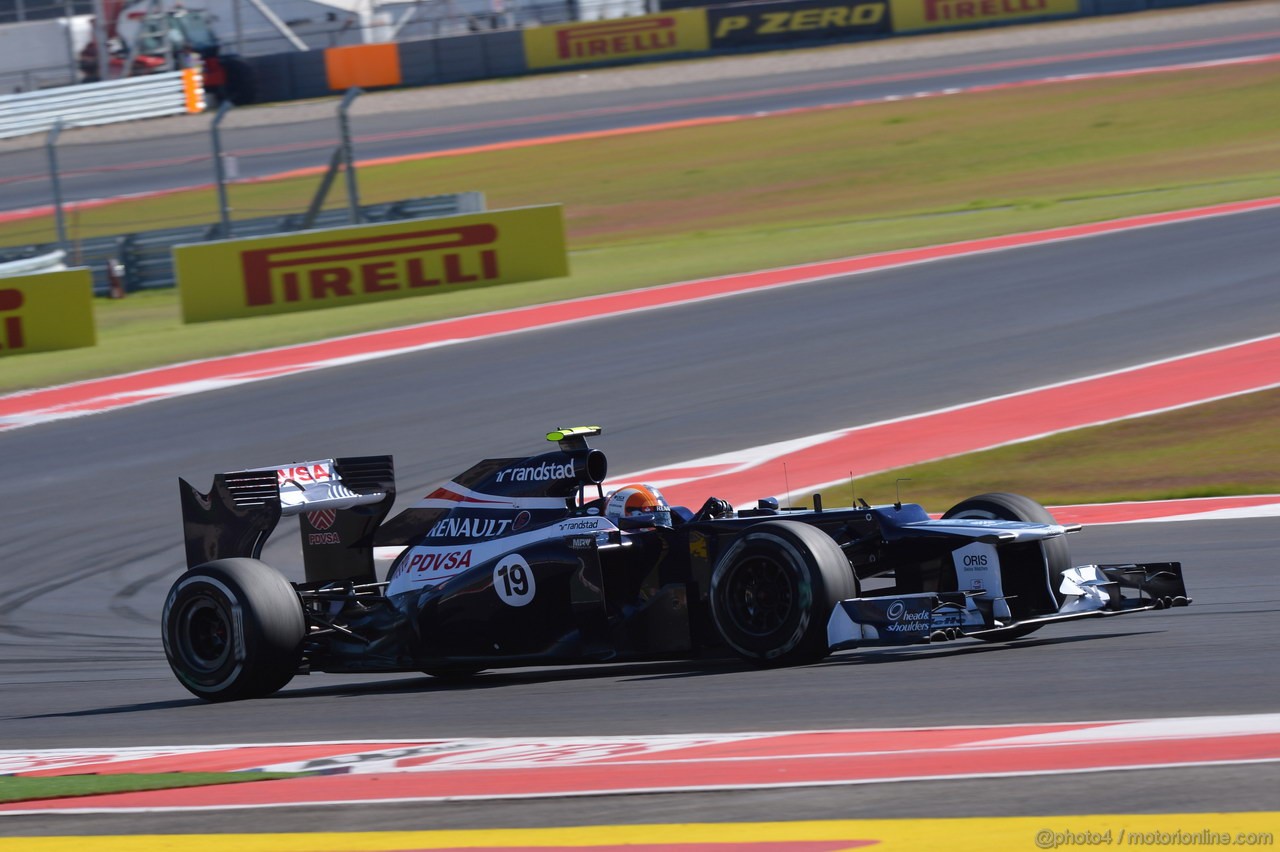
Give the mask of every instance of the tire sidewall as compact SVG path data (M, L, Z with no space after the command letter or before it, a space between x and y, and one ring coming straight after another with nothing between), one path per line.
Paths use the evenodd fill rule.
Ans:
M236 558L213 561L190 570L175 582L166 598L162 619L162 642L172 671L185 688L197 696L213 702L268 695L285 685L298 669L307 627L300 599L286 579L264 563L250 559ZM201 607L212 607L226 632L226 657L213 661L193 647L192 612Z
M178 579L167 598L164 606L162 639L166 655L175 674L187 689L201 695L220 693L234 683L244 672L246 659L246 642L243 608L236 594L220 579L202 574L193 573ZM190 643L182 622L201 600L206 600L222 611L218 614L226 618L229 631L229 653L225 661L206 676L194 671L188 660L194 652L183 646Z
M721 558L713 574L710 587L710 599L713 619L723 639L735 652L744 657L766 663L781 660L802 645L811 626L815 598L814 577L807 560L794 543L770 531L746 532L734 542ZM760 558L771 559L779 565L788 581L792 604L780 627L766 634L753 634L744 629L735 617L729 597L739 573L745 570L748 560Z

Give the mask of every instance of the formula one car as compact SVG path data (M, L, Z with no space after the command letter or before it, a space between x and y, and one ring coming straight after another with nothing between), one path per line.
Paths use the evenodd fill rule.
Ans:
M161 626L166 656L180 682L198 697L217 702L270 694L310 670L353 673L419 671L456 678L494 667L684 658L730 651L764 667L812 663L841 648L935 642L965 636L994 641L1016 639L1052 622L1188 605L1179 562L1071 566L1065 536L1080 528L1059 525L1043 507L1026 497L996 492L964 500L935 521L914 503L838 508L781 509L772 497L740 511L713 496L696 511L667 505L655 488L636 484L605 493L606 457L586 443L600 428L579 426L549 433L558 449L531 457L483 460L384 524L396 494L389 456L339 458L219 474L207 495L179 479L188 570L171 586ZM299 516L305 581L295 584L257 558L281 516ZM374 548L400 548L382 581L375 574Z

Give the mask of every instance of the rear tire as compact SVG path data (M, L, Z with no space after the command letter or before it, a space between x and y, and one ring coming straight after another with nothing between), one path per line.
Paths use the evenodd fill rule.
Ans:
M828 655L827 622L838 601L856 596L856 583L851 566L839 546L825 532L807 524L786 520L765 522L751 527L732 542L715 566L710 585L711 618L721 636L735 653L760 666L784 666L816 662Z
M162 635L168 663L182 685L199 698L215 702L264 696L276 692L292 679L299 666L307 626L298 594L282 575L257 559L234 558L213 561L189 570L174 583L166 600L162 620Z
M989 519L1052 524L1058 523L1050 512L1037 502L1025 496L1006 492L992 492L969 498L957 504L942 515L942 519ZM1063 573L1071 566L1069 549L1064 537L1041 541L1050 596L1058 607L1062 602L1058 592ZM992 642L1010 641L1031 634L1043 625L1021 625L991 632L976 638Z

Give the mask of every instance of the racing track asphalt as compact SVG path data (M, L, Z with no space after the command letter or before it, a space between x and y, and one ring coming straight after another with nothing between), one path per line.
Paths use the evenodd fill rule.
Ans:
M998 85L1072 74L1090 74L1280 52L1280 13L1266 6L1232 7L1217 12L1200 10L1168 18L1168 28L1152 32L1129 17L982 33L903 39L830 49L825 54L783 53L607 72L635 84L621 90L600 71L468 88L476 103L460 103L447 99L449 89L384 92L364 96L353 109L356 154L362 160L675 121L807 107L965 87ZM72 130L63 134L59 154L64 198L70 201L188 186L212 180L206 116L145 125ZM327 164L337 133L331 103L259 108L231 113L224 125L223 148L236 157L240 176L250 178ZM50 204L44 150L29 139L0 144L0 211ZM857 59L862 55L878 58L873 64Z
M1090 527L1075 542L1076 559L1181 558L1196 604L1190 610L1050 628L1015 647L977 645L864 652L802 669L762 672L735 665L676 664L484 674L465 687L444 686L424 677L301 677L276 698L215 707L191 701L167 672L158 644L157 613L182 560L174 476L205 485L214 471L343 454L392 452L402 494L413 496L484 455L516 455L538 450L544 428L568 422L599 422L616 471L926 410L1275 332L1280 296L1274 284L1278 211L1263 211L922 265L490 340L203 394L4 434L0 501L6 516L0 575L0 744L3 748L440 736L712 731L1094 719L1275 711L1280 682L1271 653L1278 641L1275 520ZM1267 765L798 791L611 798L560 804L389 806L324 814L290 810L255 815L256 830L629 821L1222 809L1275 808L1276 769ZM222 815L133 817L4 818L0 832L227 830L241 825ZM292 530L283 530L264 558L297 575Z

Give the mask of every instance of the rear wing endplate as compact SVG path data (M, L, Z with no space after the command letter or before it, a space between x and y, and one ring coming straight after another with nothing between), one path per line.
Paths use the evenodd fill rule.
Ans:
M391 456L369 456L321 460L217 474L209 493L202 493L181 478L179 482L187 564L189 568L220 558L237 557L260 558L262 548L281 517L299 516L307 582L353 581L374 582L372 536L391 508L395 494L393 462Z

